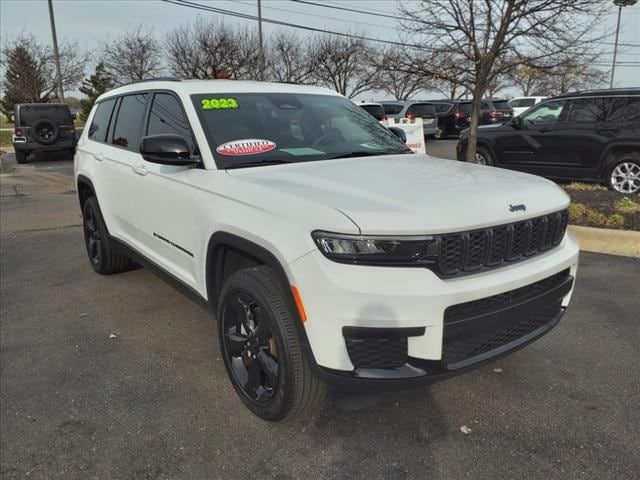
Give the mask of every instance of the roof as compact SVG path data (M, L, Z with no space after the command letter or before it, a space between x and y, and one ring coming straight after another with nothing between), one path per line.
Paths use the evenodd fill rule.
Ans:
M287 93L332 95L339 96L337 92L326 88L288 83L275 83L252 81L230 80L179 80L162 78L164 79L152 79L130 83L111 90L100 96L99 100L122 94L153 90L170 90L186 96L194 94L206 94L210 93L221 94L256 93Z
M615 88L613 89L598 89L579 91L566 93L552 98L565 98L572 97L591 96L614 95L640 95L640 88Z
M382 104L381 103L373 102L368 102L362 101L361 103L357 103L358 106L380 106L381 108Z

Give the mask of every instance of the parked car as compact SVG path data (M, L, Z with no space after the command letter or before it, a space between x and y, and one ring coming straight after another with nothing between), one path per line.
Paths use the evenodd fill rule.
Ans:
M438 118L438 131L435 135L435 139L443 139L451 135L459 136L462 131L469 127L472 105L471 101L459 100L436 100L428 102L433 104L436 109L436 114Z
M79 141L74 168L86 248L92 268L101 275L126 271L132 260L154 268L216 313L222 361L241 400L253 413L269 421L312 410L324 401L328 385L348 390L399 388L425 384L463 372L526 345L553 329L563 314L571 298L579 251L577 242L566 229L569 198L557 185L538 177L408 153L407 147L370 115L344 97L321 87L222 80L142 81L111 90L98 98ZM135 350L135 338L127 346Z
M417 101L406 101L402 102L396 101L394 102L380 102L383 107L388 118L393 118L397 120L404 118L412 119L421 118L423 122L423 132L425 136L430 136L435 135L438 131L438 122L434 105L428 103Z
M503 125L480 127L478 134L478 148L476 158L479 163L532 173L553 179L601 182L620 193L640 193L640 88L581 91L544 101ZM466 156L467 136L466 132L461 136L457 149L458 159L464 160Z
M67 104L41 103L24 103L14 105L14 120L15 126L12 138L17 163L22 164L27 163L30 153L40 152L63 151L73 156L76 143L76 135L73 117Z
M384 109L382 105L378 103L366 102L360 102L359 106L373 116L376 120L381 121L386 120L386 115Z
M513 99L508 102L513 110L513 117L518 116L525 111L531 107L535 105L548 98L549 97L543 96L529 96L527 97L518 97Z
M513 117L513 110L508 101L503 99L483 99L481 105L481 111L480 124L484 125L493 124L500 124L507 121Z

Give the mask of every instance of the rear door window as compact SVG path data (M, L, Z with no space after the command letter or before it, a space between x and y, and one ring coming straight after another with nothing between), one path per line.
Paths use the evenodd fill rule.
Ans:
M147 135L166 134L174 134L183 137L189 145L192 151L194 151L195 144L188 121L180 102L175 96L167 93L157 93L154 96L151 108L147 130Z
M139 145L142 134L145 113L147 104L148 94L139 94L129 95L122 97L116 120L113 136L111 144L119 146L139 153Z
M109 124L116 100L115 99L111 99L102 102L97 105L96 110L89 128L88 135L90 139L102 142L106 141Z

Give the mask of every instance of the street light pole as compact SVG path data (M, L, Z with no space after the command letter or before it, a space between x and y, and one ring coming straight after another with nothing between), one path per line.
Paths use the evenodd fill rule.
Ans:
M616 62L618 42L620 26L621 15L622 7L631 6L638 2L636 0L614 0L614 5L618 6L618 12L616 34L615 38L613 58L611 74L610 79L610 88L613 88Z
M262 21L262 15L261 0L257 0L258 18L258 24L259 46L259 57L260 67L259 80L264 81L264 76L265 62L263 42Z
M56 73L57 95L60 102L64 104L64 95L62 83L62 79L58 46L57 39L53 9L52 0L48 0L48 4L50 20L52 36L54 53L54 59L56 67Z

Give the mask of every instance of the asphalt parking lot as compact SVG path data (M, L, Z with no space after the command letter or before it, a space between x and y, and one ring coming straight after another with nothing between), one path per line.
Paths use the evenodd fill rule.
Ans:
M386 394L378 405L354 412L344 412L331 403L315 417L275 425L255 419L242 405L229 382L218 352L214 318L144 268L109 277L92 272L84 250L79 211L67 162L28 165L2 176L0 254L1 265L0 304L0 478L5 479L330 479L636 479L640 470L640 336L639 259L583 253L573 303L558 327L538 342L496 363L430 387ZM462 425L472 430L462 434Z

